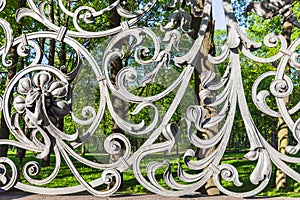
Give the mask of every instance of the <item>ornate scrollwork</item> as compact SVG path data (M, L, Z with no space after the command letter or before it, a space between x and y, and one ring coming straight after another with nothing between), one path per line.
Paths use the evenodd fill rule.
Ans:
M14 186L17 180L18 174L17 168L15 164L10 159L1 157L3 158L0 158L0 191L6 191L8 190ZM12 170L10 175L9 175L7 166L8 164L11 169Z
M280 61L276 71L265 72L255 82L252 88L253 102L260 111L269 116L283 118L292 132L297 144L288 146L287 152L294 155L300 151L300 119L295 120L290 116L299 110L300 102L289 110L285 104L284 99L290 96L295 89L290 77L284 73L288 64L296 70L300 68L298 48L300 43L300 38L295 39L290 46L283 36L272 33L265 36L263 43L254 42L245 35L235 20L230 0L223 0L227 21L228 37L220 55L215 57L210 55L205 61L214 64L229 63L220 80L216 81L217 73L210 71L199 71L202 89L199 93L200 105L191 105L184 107L182 117L174 122L172 118L186 95L194 70L199 70L199 57L203 56L200 52L211 15L211 0L205 0L204 5L200 5L194 0L176 0L166 7L174 10L157 32L148 27L137 26L140 20L147 18L147 13L160 3L155 0L150 0L133 11L126 10L121 1L117 0L112 4L100 10L86 5L76 5L73 10L64 4L64 0L57 0L57 5L64 14L72 19L72 28L57 25L49 20L47 14L48 4L44 1L39 2L27 0L29 8L20 8L15 15L17 23L24 17L31 17L45 26L49 31L27 33L15 38L10 24L5 19L0 19L0 26L4 29L5 44L0 50L3 66L10 67L13 63L7 58L10 48L16 48L17 54L24 59L28 59L29 65L17 73L9 82L0 103L4 118L15 140L1 139L0 145L10 145L35 152L36 159L42 159L53 152L55 159L54 170L45 178L39 179L39 175L42 171L38 161L29 161L23 167L22 173L27 184L17 180L19 170L9 158L0 158L0 191L6 191L13 187L34 193L53 194L66 194L87 191L98 196L108 196L116 193L122 183L121 174L132 166L136 179L151 192L167 196L177 196L191 193L202 187L212 176L220 192L239 197L253 196L263 190L269 182L273 163L291 177L300 182L300 174L288 166L287 163L300 163L300 158L281 154L272 147L261 134L253 120L247 105L242 79L240 61L240 52L248 59L262 63ZM231 182L238 187L242 187L238 171L233 165L220 164L230 137L237 108L240 110L250 144L249 152L244 155L246 159L257 163L249 178L255 189L241 193L231 191L223 186L220 179ZM78 154L76 148L85 143L94 135L104 118L107 109L118 127L124 131L105 136L102 147L108 155L119 155L118 159L108 163L92 161ZM74 82L84 68L91 68L99 88L98 105L86 105L81 108L79 114L74 111ZM69 73L65 66L51 66L43 64L44 54L37 42L41 39L49 39L69 45L76 55L76 63ZM280 14L300 28L291 8L292 1L270 1L251 3L248 10L267 18ZM168 160L147 162L145 174L142 163L148 156L164 152L171 152L184 136L192 147L185 150L182 161L175 164ZM170 74L172 70L178 72L172 82L161 91L152 95L139 95L133 91L131 86L139 85L142 89L158 82L159 73ZM59 188L41 188L56 178L64 161L80 184L76 186ZM85 28L114 9L122 18L120 25L112 29L91 31ZM102 38L110 36L110 40L104 51L102 60L100 65L85 44L81 44L78 39L86 38L95 39ZM134 122L120 114L121 110L114 108L112 95L133 106L130 115L137 116L144 112L152 113L151 119L146 122L143 118L138 122ZM100 171L101 175L88 183L76 168L72 159ZM58 128L59 121L66 116L78 126L74 132L64 131ZM259 57L253 51L261 48L263 44L268 48L280 47L275 55L268 57ZM112 65L118 59L122 61L127 55L129 65L119 70L116 76L112 78ZM217 134L208 139L201 138L195 132L204 132L218 126ZM174 95L173 100L164 112L157 103L170 95ZM145 137L140 147L133 152L130 137L141 137ZM211 154L198 160L194 148L212 150ZM275 98L278 110L274 110L265 101L271 94ZM268 88L259 91L261 82L270 77L274 79ZM168 187L162 186L156 176L158 171L164 169L163 179ZM197 37L186 53L180 48L192 40L191 35ZM198 16L200 24L198 34L192 26L192 20ZM211 116L207 112L206 107L216 107L216 113ZM6 0L0 0L0 13L6 7ZM101 186L111 186L105 190L95 190ZM177 165L177 180L172 172ZM8 105L12 98L13 109ZM23 125L30 129L25 133Z

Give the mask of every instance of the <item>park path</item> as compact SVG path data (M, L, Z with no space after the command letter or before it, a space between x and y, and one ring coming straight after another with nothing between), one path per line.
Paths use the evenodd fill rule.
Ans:
M241 200L245 198L236 198L227 196L210 196L212 197L196 195L192 196L174 197L165 197L157 195L115 195L111 197L102 198L89 195L85 194L81 195L76 195L54 196L50 196L33 194L22 192L17 191L14 191L10 192L0 193L0 200L12 200L16 199L17 200L102 200L100 199L107 200ZM300 198L292 198L278 197L274 198L264 197L254 197L250 198L246 198L244 199L247 200L300 200Z

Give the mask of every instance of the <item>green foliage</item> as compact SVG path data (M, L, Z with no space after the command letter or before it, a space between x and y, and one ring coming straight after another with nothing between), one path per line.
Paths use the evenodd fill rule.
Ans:
M242 188L236 187L230 182L222 181L222 184L228 189L233 191L242 192L248 191L254 187L250 182L249 178L256 164L256 162L249 161L244 158L243 159L244 153L225 153L221 164L230 164L235 166L239 172L240 180L243 184ZM274 197L278 196L289 197L300 197L300 184L288 180L286 189L278 191L274 189L272 185L274 177L272 177L270 183L265 190L258 195L263 196ZM44 187L54 188L75 186L79 184L67 165L67 164L63 162L58 175L58 177ZM120 194L149 194L149 191L139 184L135 178L133 170L127 170L124 174L123 179L124 181L123 186L120 191L117 192ZM180 182L176 176L177 162L183 163L180 155L172 154L157 154L144 160L141 166L143 175L147 177L145 169L147 163L155 159L156 161L161 162L166 158L170 158L172 166L172 173L174 173L175 180ZM101 171L84 166L80 163L73 159L72 160L75 167L86 181L91 181L101 177ZM55 156L51 156L52 165L48 167L43 167L39 175L33 177L31 178L40 179L45 178L53 172L55 160ZM167 187L164 181L161 179L166 168L164 167L159 169L156 173L157 180L162 186ZM104 154L86 154L84 157L90 160L94 160L96 155L98 160L106 159ZM34 154L31 152L27 152L24 163L34 160L40 163L40 160L34 158ZM9 156L16 164L18 159L14 157L16 151L9 151ZM196 171L189 170L183 165L184 170L192 175ZM300 168L300 164L295 164L291 167L296 170ZM22 175L20 179L22 183L27 183L27 182ZM21 170L23 166L19 165L19 169ZM273 166L273 173L275 169Z
M252 100L252 87L257 78L264 73L270 71L276 71L279 64L279 62L269 63L258 63L246 57L241 53L240 54L243 84L245 91L245 95L249 109L252 115L254 121L263 136L276 148L277 143L276 139L277 125L277 119L272 117L266 116L257 109ZM272 19L265 19L252 13L248 13L247 21L245 19L246 25L245 32L248 38L254 41L262 43L262 48L252 53L256 56L266 58L276 55L280 50L281 45L279 41L279 44L273 48L266 47L263 42L266 35L270 33L281 34L283 24L283 20L282 16L277 16ZM245 137L245 131L243 122L239 110L236 114L229 147L230 150L236 150L239 148L245 148L249 147L248 141ZM299 89L299 72L292 68L288 73L293 83L294 87L293 93L290 97L289 108L291 108L298 103ZM224 30L216 30L214 40L215 41L217 56L221 53L220 47L226 42L227 32ZM271 84L275 77L270 77L261 82L258 88L258 92L264 90L269 90ZM275 110L278 110L275 98L271 94L266 100L269 107ZM218 76L220 77L223 75L229 60L217 66L218 70ZM300 15L299 10L299 2L294 2L293 9L298 19ZM299 29L294 26L292 37L291 36L292 41L299 36ZM296 113L293 117L293 119L297 119L300 117L299 113ZM236 12L236 15L243 17L243 12ZM294 144L295 140L291 139L289 144ZM237 3L246 3L241 1L234 1Z
M276 142L273 137L273 133L276 132L276 119L263 115L254 105L251 98L251 91L255 80L263 73L271 70L275 71L278 63L259 64L241 55L241 64L244 87L249 109L258 128L267 140L275 146ZM99 100L102 95L93 70L86 60L78 77L71 85L74 97L73 110L74 115L84 121L92 115L83 116L81 112L86 106L91 106L97 111L100 106ZM163 68L156 78L156 82L150 83L143 87L139 87L143 79L137 79L136 83L128 86L128 90L141 97L156 95L165 90L167 86L173 83L178 74L183 70L171 64L171 69ZM262 42L266 34L273 32L280 34L282 27L282 17L278 16L270 20L266 20L253 14L249 15L246 21L241 18L242 11L238 11L239 17L242 24L248 23L246 31L249 38L255 41ZM47 30L42 24L28 17L21 20L21 24L15 23L15 13L18 8L18 1L8 1L7 7L0 16L10 22L17 38L22 33L26 33ZM249 145L241 115L237 111L235 119L234 126L228 150L233 151L240 149L248 149ZM155 8L150 11L144 19L139 21L138 25L151 27L167 24L167 16L173 11L163 11L162 6L170 2L159 0ZM244 185L250 185L249 178L250 174L253 170L255 163L242 159L242 155L238 154L239 159L234 155L227 153L223 162L235 165L240 173ZM76 40L85 46L92 53L101 67L104 49L111 38L106 37L99 39L84 39L76 38ZM69 73L76 67L78 57L70 46L66 46L65 52L67 63L63 62L60 58L63 47L58 41L55 45L56 50L55 59L55 67L59 68L65 64ZM77 180L64 162L56 180L46 185L46 187L60 187L78 185ZM192 79L188 90L170 122L180 123L181 119L185 114L186 109L189 105L194 104L193 79ZM137 105L129 103L125 108L128 112L127 120L132 123L140 123L143 118L148 126L154 117L152 108L146 108L136 115L131 115ZM110 16L109 12L99 17L94 19L94 23L86 24L81 19L79 23L81 28L88 31L103 31L109 29L110 23ZM124 174L124 186L123 190L126 194L135 193L149 193L146 189L137 183L133 171L130 170ZM95 133L96 137L105 137L112 133L114 123L109 111L105 108L103 119ZM125 49L127 57L123 58L123 66L137 69L139 77L144 77L146 73L153 70L154 65L145 70L140 70L146 66L141 66L132 59L133 52L129 52ZM70 10L75 11L79 6L86 5L101 10L109 5L109 1L91 0L80 0L70 4ZM75 166L88 182L100 177L101 171L86 167L73 159ZM69 115L64 118L64 131L69 134L74 134L78 129L82 134L88 127L76 124ZM173 101L176 93L172 93L155 104L159 107L159 116L161 120ZM61 12L55 15L55 23L67 26L68 30L75 30L71 20ZM253 53L258 56L269 57L276 54L280 47L280 43L277 47L270 49L264 46L261 50ZM131 11L136 11L148 1L140 0L136 1L131 0L123 7ZM215 31L215 43L218 48L226 42L226 31ZM286 193L275 191L269 186L261 195L274 196L278 195L291 196L299 194ZM17 64L18 71L29 64L34 57L34 53L25 59L20 58ZM147 138L139 138L127 135L134 146L135 151ZM295 88L299 86L299 72L291 69L290 76L293 81ZM38 178L43 179L52 173L53 166L43 168ZM300 184L289 180L287 190L296 192L300 190ZM45 41L44 57L42 63L47 64L49 51L50 40ZM268 89L274 79L270 78L260 84L259 90ZM7 69L0 65L3 78L0 90L3 94ZM291 101L291 107L298 102L299 93L295 89ZM218 77L222 75L229 60L223 64L218 66ZM275 99L271 97L266 100L271 108L277 109ZM300 18L300 3L296 2L293 8L297 17ZM88 151L95 152L98 147L102 145L101 141L91 145ZM189 41L185 37L179 47L188 48ZM299 36L299 29L294 27L292 40ZM0 30L0 45L3 46L5 42L4 34ZM34 155L30 152L26 156L25 162L34 159ZM97 160L107 160L107 155L98 154ZM95 159L95 155L87 153L86 157L91 160ZM160 169L156 175L162 177L164 169ZM231 184L223 182L229 188L234 188ZM163 161L161 157L155 157L156 161ZM54 8L58 9L58 4L55 0ZM171 71L176 75L166 76ZM299 118L299 114L295 114L294 118ZM47 5L46 14L50 11ZM154 50L150 48L150 56ZM296 170L300 165L293 166ZM220 49L217 49L217 54L220 54ZM10 156L16 153L10 151ZM190 12L188 6L185 11ZM55 158L52 156L52 164ZM38 44L42 41L36 40ZM21 181L25 182L22 176ZM124 61L128 57L128 62ZM164 187L164 182L160 181ZM178 55L183 52L177 52Z
M277 140L276 136L277 130L277 118L266 116L257 109L252 100L252 87L256 79L265 72L272 71L276 71L279 64L279 62L267 63L258 63L244 56L240 52L243 85L245 90L245 96L247 100L247 104L251 113L255 124L260 132L269 143L275 148L277 148ZM279 41L277 46L273 48L266 47L263 43L265 36L270 33L281 34L282 32L283 20L282 16L278 16L271 19L265 19L254 14L249 13L245 30L246 35L252 40L258 42L262 42L262 48L255 52L253 52L254 55L265 58L271 57L277 54L280 50L281 45ZM232 152L248 151L249 147L249 142L246 136L246 131L239 110L235 114L235 119L227 151ZM254 188L249 179L250 174L254 168L254 163L245 159L237 160L236 155L230 158L226 158L230 153L226 153L224 163L229 163L237 167L240 174L241 181L248 187L247 191ZM287 179L286 188L283 190L278 190L274 189L275 178L273 177L266 189L259 195L268 196L292 196L299 197L299 184L295 181L288 177ZM291 109L299 102L299 71L292 68L288 68L287 73L293 83L294 88L293 92L289 98L289 103L288 108ZM215 43L217 47L222 46L226 37L226 31L215 31ZM275 77L270 77L261 82L258 88L258 92L264 90L270 91L270 84L274 81ZM278 110L275 98L271 94L266 100L268 105L271 109ZM241 188L235 187L230 183L223 181L223 185L224 185L233 191L242 191L245 189ZM298 19L300 15L299 10L300 2L294 2L293 9ZM291 41L299 37L299 28L294 27L291 39ZM223 74L228 62L223 63L225 64L218 66L219 76ZM289 137L289 145L295 145L294 137ZM299 171L299 165L290 164L290 166L297 171ZM294 120L299 119L300 113L298 112L292 116ZM242 13L235 13L242 17ZM217 54L220 54L220 50L217 49ZM275 166L273 166L273 175L275 170ZM239 158L243 158L240 154Z
M245 158L243 158L244 154L245 153L226 153L222 162L222 164L225 163L230 164L236 167L239 172L239 176L240 180L243 184L243 186L239 187L234 186L231 182L222 181L222 184L228 189L232 191L243 192L248 191L255 188L255 186L251 184L249 177L253 171L256 164L256 162L250 161L249 161ZM277 197L275 196L290 197L300 197L299 188L299 183L295 182L290 179L288 179L285 189L278 190L274 189L275 177L273 176L275 173L276 169L273 165L272 170L272 176L270 181L268 185L259 195L260 196ZM295 170L299 169L300 165L298 164L294 164L290 166Z

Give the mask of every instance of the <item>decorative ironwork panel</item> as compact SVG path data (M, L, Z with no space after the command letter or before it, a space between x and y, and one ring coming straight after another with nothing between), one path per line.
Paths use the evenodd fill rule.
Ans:
M204 70L199 59L203 57L201 50L211 19L212 0L205 0L203 7L199 6L196 0L177 0L171 3L162 4L155 0L144 1L132 11L126 9L121 1L117 0L102 10L85 5L81 6L77 1L56 0L61 15L68 16L71 26L59 26L49 19L49 5L43 1L27 0L26 7L20 8L16 13L16 22L30 18L43 25L45 29L34 32L27 32L18 37L13 37L13 30L10 23L4 19L0 19L0 23L5 37L5 44L1 49L2 63L8 70L13 64L9 57L10 49L16 49L18 56L26 59L29 64L15 74L7 84L1 103L3 116L13 138L0 140L0 145L8 145L34 152L38 160L46 158L51 152L55 157L55 166L52 173L42 179L36 178L42 169L38 161L31 161L26 163L20 172L14 162L7 157L0 158L0 172L1 192L14 188L34 193L51 194L67 194L85 191L98 196L108 196L116 193L122 183L121 174L132 167L136 180L151 192L167 196L178 196L193 193L201 187L212 177L218 189L225 194L238 197L252 196L262 191L269 183L272 170L272 163L293 179L300 182L300 175L286 163L300 163L300 158L282 154L272 147L261 134L254 122L248 108L243 85L240 62L241 54L250 60L262 63L271 63L278 61L277 70L264 73L255 81L252 91L252 99L257 108L266 115L283 118L298 144L286 147L289 154L296 154L300 148L300 120L295 120L290 116L299 110L300 104L289 110L284 100L292 94L294 86L289 76L285 74L288 65L296 70L300 69L298 49L300 39L296 38L289 46L284 36L272 34L265 35L264 45L270 48L281 45L277 54L268 58L258 57L253 51L260 49L262 45L247 38L235 19L230 0L223 1L226 18L228 37L220 55L216 57L211 55L204 57L206 63L213 65L228 63L227 68L220 80L216 82L216 72ZM241 193L229 190L222 185L222 180L232 182L237 186L242 186L237 169L230 164L220 164L231 134L237 108L241 112L250 146L249 152L244 156L249 160L258 162L249 178L252 184L256 186L253 190ZM105 137L101 145L107 154L119 156L115 161L105 163L90 160L80 155L76 150L94 135L108 112L120 130ZM45 53L38 42L42 40L55 41L69 46L76 58L76 66L70 71L63 66L45 64ZM281 15L296 26L300 26L291 8L293 1L273 0L250 4L249 10L265 18ZM94 83L97 99L95 105L79 106L75 102L82 97L75 93L76 83L81 73ZM167 159L163 161L154 159L144 167L143 160L148 156L171 151L183 136L189 143L180 162L175 164ZM134 92L134 88L147 86L156 82L162 72L167 76L172 69L177 73L170 83L154 95L140 95ZM58 188L51 188L46 185L54 180L61 169L62 162L66 164L78 182L77 186ZM121 20L120 24L112 28L107 26L104 30L91 30L88 26L113 10L117 12ZM201 74L201 90L199 94L200 103L182 106L184 97L191 98L189 89L195 69ZM100 171L102 175L95 180L86 181L75 166L74 161ZM140 115L143 111L149 119L135 121L130 119L127 113L114 105L116 100L131 107L131 116L146 116ZM74 132L59 128L59 120L67 118L77 125ZM195 132L204 132L217 126L218 132L209 139L200 138ZM268 77L274 77L269 91L265 90L259 91L259 84ZM213 152L203 159L196 159L196 148L201 149L209 149ZM278 107L278 111L270 109L265 99L271 95L275 97ZM127 62L127 67L122 67L113 78L113 66L116 62ZM168 96L173 97L167 109L163 110L158 104ZM144 138L138 149L132 150L132 138ZM150 15L164 13L155 19L161 22L145 23ZM164 168L163 185L158 181L156 171ZM83 39L99 40L103 42L101 47L83 41ZM215 114L208 117L206 107L218 108ZM1 12L6 8L6 0L0 0ZM181 109L181 116L174 121L177 109ZM19 173L26 181L18 181ZM80 107L81 115L74 111ZM177 177L171 172L177 169ZM196 17L199 23L193 23ZM96 190L101 185L103 189ZM129 52L131 56L125 56Z

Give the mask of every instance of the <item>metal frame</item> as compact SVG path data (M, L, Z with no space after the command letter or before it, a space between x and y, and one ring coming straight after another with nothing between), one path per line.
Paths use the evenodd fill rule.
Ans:
M270 145L262 136L253 121L247 105L242 82L239 51L253 61L264 63L280 61L276 71L267 72L259 77L253 86L253 101L261 112L274 117L283 117L298 144L287 148L288 154L296 154L300 148L299 127L300 119L295 121L289 116L299 110L300 104L288 111L284 99L292 93L293 85L290 79L285 73L285 69L288 64L298 70L300 65L296 49L299 45L300 38L295 39L289 47L283 36L270 34L265 37L264 44L271 48L280 43L281 48L275 56L268 58L256 57L250 50L259 49L262 44L251 41L245 35L235 20L230 0L223 0L228 32L228 38L222 54L217 57L209 56L208 61L213 64L223 63L229 56L230 60L223 78L217 83L213 83L216 73L207 71L201 73L201 85L203 89L200 93L201 105L191 105L186 111L184 118L187 127L190 144L198 148L207 149L215 147L210 156L194 161L195 153L191 148L186 150L183 160L187 168L199 172L195 174L188 174L181 165L178 165L178 178L187 184L180 183L175 180L171 171L173 165L166 161L162 163L154 161L147 165L147 180L141 172L141 162L147 155L171 150L177 142L177 137L180 127L170 121L188 86L196 66L200 50L211 15L211 0L205 1L198 37L189 51L181 57L170 57L171 49L177 46L182 32L187 32L186 25L190 24L190 15L183 10L178 10L171 17L168 25L161 30L168 38L166 48L162 49L157 35L147 27L135 27L136 23L144 17L146 13L154 7L156 0L149 1L145 7L138 12L132 13L122 8L120 1L116 1L109 9L98 11L91 7L83 6L72 12L65 8L62 0L57 0L62 11L72 18L75 30L69 30L65 27L58 27L49 21L44 12L45 2L36 5L34 0L26 0L30 8L20 8L15 15L17 21L26 16L33 18L41 23L50 30L25 34L15 39L8 21L1 19L0 24L5 32L6 44L0 51L3 65L9 68L12 63L6 59L11 47L17 47L19 55L26 58L29 46L35 50L36 57L29 66L18 72L8 85L3 96L2 107L6 123L16 140L0 140L0 145L11 145L39 153L35 156L41 160L48 155L52 146L56 159L55 168L52 174L44 180L33 179L40 169L39 163L32 161L24 165L22 173L28 184L21 183L17 179L19 173L15 164L8 158L0 158L0 171L1 191L7 191L13 187L34 193L49 194L67 194L85 191L98 196L108 196L114 194L121 185L121 173L132 166L136 178L145 188L154 193L167 196L179 196L192 193L201 187L212 177L219 190L225 194L238 197L252 196L262 191L270 181L272 162L285 173L297 181L300 181L300 174L289 167L286 163L300 163L299 158L281 154ZM146 83L153 79L163 64L169 65L170 61L183 69L175 82L162 92L154 96L142 97L134 95L126 89L124 82L133 80L139 73L133 68L122 68L118 74L116 84L110 81L110 64L114 58L123 56L122 50L115 45L130 35L142 44L145 35L152 39L155 50L151 59L144 61L141 55L150 50L146 47L137 48L134 59L141 65L155 64L155 70L146 77ZM220 163L230 137L237 106L240 109L250 143L250 151L244 156L249 160L258 162L250 177L251 182L258 187L250 191L242 193L230 191L222 186L221 179L232 182L237 186L242 186L235 166ZM124 134L115 133L105 138L104 147L109 154L118 154L121 148L125 149L121 158L114 163L102 164L87 160L76 153L74 149L87 140L95 131L103 117L104 109L108 109L114 120L121 129L134 136L145 135L149 136L137 151L131 154L131 143ZM87 60L99 83L100 95L100 105L97 111L91 107L85 107L83 111L92 114L88 120L79 120L72 111L72 88L68 81L75 78L80 70L82 57ZM48 38L64 42L74 48L78 56L78 67L68 75L53 66L48 66L40 63L43 54L38 46L33 40L38 38ZM154 110L155 115L150 125L132 124L123 119L114 108L111 98L111 93L124 101L137 104L134 115L146 108ZM98 17L115 7L124 20L119 27L98 32L89 32L82 29L78 23L79 18L90 24L90 17ZM292 1L286 2L277 0L254 4L252 11L266 18L281 14L299 28L299 23L290 8ZM98 38L115 35L105 50L102 66L99 65L89 51L73 38ZM62 160L65 161L80 184L78 186L62 188L46 188L42 187L53 180L59 171ZM71 135L60 131L55 124L55 119L69 114L76 123L87 125L91 127L79 138L79 132ZM90 167L103 170L102 176L91 182L86 182L74 166L70 156ZM174 99L163 118L159 119L159 109L154 104L173 91L177 91ZM194 133L193 128L202 131L219 124L219 132L213 138L206 140L201 139ZM257 91L259 83L268 76L274 76L275 80L270 86L270 91ZM155 174L157 169L168 166L163 178L170 189L164 188L157 182ZM204 106L223 107L217 115L207 119ZM268 95L275 96L279 112L270 109L265 100ZM22 130L19 123L20 117L24 119L31 132L31 136L27 137ZM112 188L98 192L95 187L113 183ZM180 28L172 29L175 19L182 19ZM187 5L196 11L196 1L186 1ZM9 108L9 100L13 96L14 113ZM209 101L205 101L220 89L222 92ZM6 0L0 0L1 12L5 8ZM156 141L161 135L166 139L161 142ZM43 137L43 142L37 139L37 133ZM182 3L182 1L175 1L173 5ZM33 73L34 77L30 78L26 75Z

